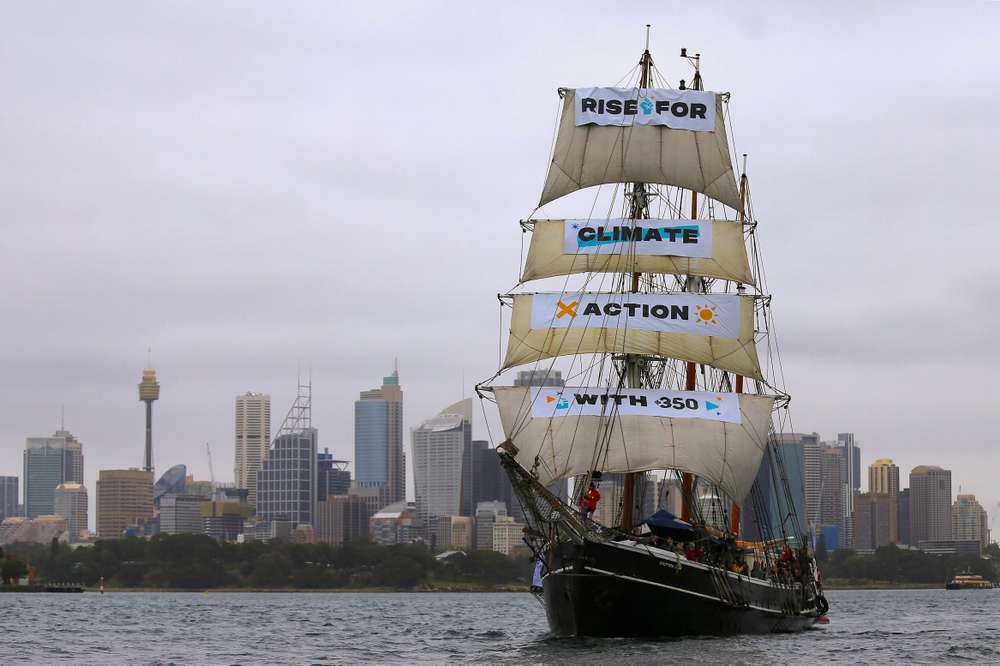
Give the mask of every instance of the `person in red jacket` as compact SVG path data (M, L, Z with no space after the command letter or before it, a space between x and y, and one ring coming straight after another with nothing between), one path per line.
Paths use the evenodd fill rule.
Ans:
M592 513L596 510L598 501L602 498L594 483L590 483L589 487L581 499L581 519L587 520Z

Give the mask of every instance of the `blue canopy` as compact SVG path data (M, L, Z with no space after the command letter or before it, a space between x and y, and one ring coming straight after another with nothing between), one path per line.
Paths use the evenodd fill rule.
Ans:
M646 519L645 523L653 533L662 536L669 536L682 539L691 539L694 535L693 528L691 524L678 518L671 513L665 510L659 510L650 517Z

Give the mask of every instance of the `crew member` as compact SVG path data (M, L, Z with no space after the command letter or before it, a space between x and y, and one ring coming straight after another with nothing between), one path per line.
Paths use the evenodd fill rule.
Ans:
M583 520L587 520L592 513L596 510L598 501L600 500L601 496L594 483L591 482L587 490L581 499L581 510L580 515Z

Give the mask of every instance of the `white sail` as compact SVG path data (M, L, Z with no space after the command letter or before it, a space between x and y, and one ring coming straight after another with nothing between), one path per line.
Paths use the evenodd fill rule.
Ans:
M564 90L564 102L553 157L546 178L539 206L582 188L607 183L641 182L676 186L703 193L735 209L740 207L739 195L732 167L722 107L722 95L715 94L715 129L711 132L674 129L661 125L604 126L593 124L576 125L576 90Z
M544 417L532 416L535 402L549 397L546 392L565 395L579 389L530 389L526 387L493 387L506 437L519 449L516 458L521 466L537 475L541 484L598 469L608 472L638 472L656 469L674 469L695 474L713 481L731 497L745 497L749 493L766 447L774 398L770 396L722 394L725 400L739 399L740 423L708 418L677 418L617 413L613 417L582 414Z
M763 380L754 339L754 297L729 294L602 294L585 292L574 294L514 294L510 330L504 369L557 356L596 353L623 353L653 355L709 364L719 369Z
M536 220L521 280L526 281L548 277L590 272L631 272L690 275L723 279L753 285L754 279L749 266L743 236L743 224L721 220L703 221L710 225L711 243L707 256L682 256L667 253L681 251L668 247L658 254L643 254L630 242L618 242L605 245L595 252L581 252L566 245L566 229L579 222L571 220ZM596 228L613 221L589 221L589 228ZM652 220L641 220L642 224L656 222Z

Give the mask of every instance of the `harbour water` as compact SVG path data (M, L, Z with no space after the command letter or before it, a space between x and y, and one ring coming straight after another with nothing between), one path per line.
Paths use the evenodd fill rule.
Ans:
M543 608L527 594L421 593L89 593L81 595L1 594L0 664L195 664L200 665L400 663L573 664L659 664L698 663L729 664L984 663L1000 663L1000 590L947 591L942 590L830 591L831 624L799 634L657 641L578 639L554 639L547 634Z

